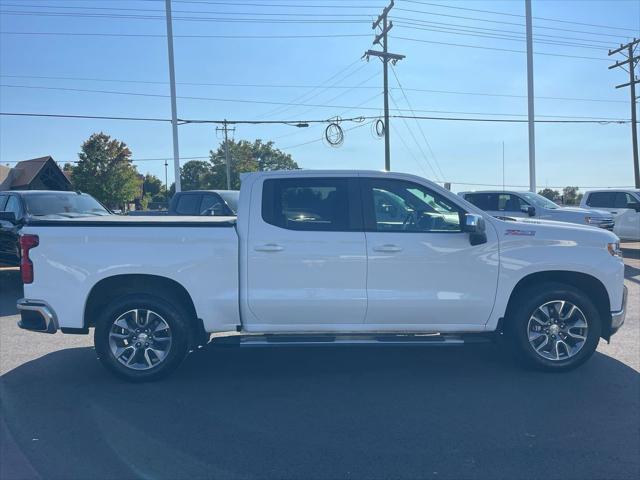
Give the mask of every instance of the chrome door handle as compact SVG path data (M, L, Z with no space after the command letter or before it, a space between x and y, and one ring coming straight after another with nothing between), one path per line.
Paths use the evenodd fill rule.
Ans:
M402 247L396 246L398 245L388 244L384 244L386 245L382 245L374 247L373 246L373 250L377 252L382 252L391 253L398 252L402 251Z
M278 252L284 250L284 247L280 245L271 243L269 244L259 245L254 247L254 250L260 252Z

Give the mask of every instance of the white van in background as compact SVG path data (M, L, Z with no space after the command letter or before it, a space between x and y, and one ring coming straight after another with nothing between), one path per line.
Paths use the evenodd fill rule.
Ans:
M605 210L614 216L615 222L614 233L623 240L634 241L640 241L640 189L608 189L602 190L586 191L580 205L585 208Z

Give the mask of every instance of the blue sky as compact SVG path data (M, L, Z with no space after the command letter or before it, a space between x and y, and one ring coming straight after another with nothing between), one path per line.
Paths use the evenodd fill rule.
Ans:
M382 63L359 61L373 38L370 22L387 2L378 0L173 0L177 92L178 102L179 118L299 120L381 114L382 108ZM171 118L163 0L0 0L0 111L15 112ZM526 57L524 53L524 1L397 1L391 15L395 24L390 37L390 51L407 55L394 69L416 115L526 119ZM570 1L533 0L536 108L538 119L630 119L629 90L613 88L629 79L621 69L608 70L607 50L640 35L640 0ZM505 178L508 185L528 185L527 123L483 123L460 121L419 121L394 119L391 123L392 169L453 182L454 190L482 188L468 184L502 184L502 142L505 146ZM92 132L103 131L128 143L139 170L164 177L164 162L149 159L172 157L171 126L167 123L0 117L0 164L49 154L62 163L75 160L81 144ZM537 186L624 186L633 184L630 125L536 124ZM331 148L321 141L324 126L317 125L301 129L285 125L237 125L233 138L273 140L304 168L384 168L384 143L373 135L371 123L343 123L345 139L341 148ZM221 141L213 125L180 125L180 157L204 157ZM405 98L391 72L392 108L408 109ZM295 38L219 38L225 36L299 36ZM277 106L268 102L332 106ZM46 32L95 34L91 35L41 35ZM305 22L267 22L263 20L314 20ZM317 38L311 35L362 35Z

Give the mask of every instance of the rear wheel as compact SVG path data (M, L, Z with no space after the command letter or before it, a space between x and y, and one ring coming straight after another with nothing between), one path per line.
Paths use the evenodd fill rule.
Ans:
M592 356L598 344L601 332L601 320L598 310L589 298L581 291L571 286L557 283L546 283L537 287L532 288L519 295L518 304L506 324L506 332L517 356L529 366L548 371L561 371L573 369L582 364Z
M96 351L101 362L109 370L118 376L130 381L149 381L163 377L176 368L187 355L189 347L189 326L188 315L181 306L172 304L163 299L146 294L125 296L115 301L105 309L96 324L94 339Z

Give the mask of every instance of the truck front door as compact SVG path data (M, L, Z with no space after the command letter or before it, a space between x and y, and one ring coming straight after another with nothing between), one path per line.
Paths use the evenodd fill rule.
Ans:
M368 255L367 289L368 299L366 323L408 329L446 330L447 326L471 325L476 327L486 323L493 307L497 286L499 262L497 236L491 225L487 225L487 243L472 246L469 237L461 228L464 211L451 200L423 185L409 181L394 179L362 178L362 199Z

